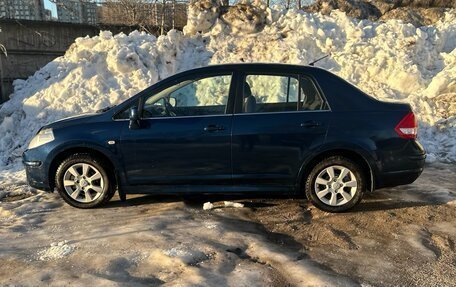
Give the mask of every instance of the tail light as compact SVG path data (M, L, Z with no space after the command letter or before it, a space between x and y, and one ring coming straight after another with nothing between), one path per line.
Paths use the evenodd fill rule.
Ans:
M409 139L415 139L417 135L417 130L418 128L417 121L413 112L409 112L397 125L395 128L396 133L402 138Z

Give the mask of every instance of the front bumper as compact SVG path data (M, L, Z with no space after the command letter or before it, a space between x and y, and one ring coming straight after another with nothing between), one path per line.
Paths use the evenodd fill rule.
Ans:
M27 179L27 183L32 187L41 190L47 191L51 191L51 186L49 182L48 169L43 160L38 160L37 153L32 150L27 150L22 154L23 162L25 167Z

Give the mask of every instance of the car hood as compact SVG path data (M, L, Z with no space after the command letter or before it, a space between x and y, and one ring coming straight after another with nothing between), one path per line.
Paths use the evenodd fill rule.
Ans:
M100 116L100 114L96 113L85 113L87 114L75 115L77 116L72 116L58 120L45 126L44 128L59 128L71 125L79 124L87 122L92 120Z

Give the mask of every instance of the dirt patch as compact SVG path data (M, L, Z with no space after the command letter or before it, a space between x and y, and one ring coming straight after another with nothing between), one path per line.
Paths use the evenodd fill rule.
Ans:
M428 167L422 177L413 185L382 190L366 196L361 205L351 212L338 214L325 213L313 207L304 199L280 198L261 199L230 196L194 196L185 198L168 196L131 196L125 203L116 198L103 208L88 210L75 209L63 203L57 194L39 193L32 197L0 203L0 261L4 262L0 271L0 281L11 285L32 286L43 285L110 286L114 285L135 286L354 286L453 286L456 270L456 200L454 176L456 167L444 165ZM213 201L215 209L203 211L203 203ZM225 205L224 200L242 203L244 207L236 207L232 204Z
M444 170L430 166L416 183L406 188L385 189L365 196L363 203L353 212L338 214L325 213L299 200L261 200L267 207L255 210L250 215L253 219L261 223L271 232L293 235L293 239L305 246L307 254L314 260L330 268L339 273L369 284L388 286L421 285L456 286L454 279L456 275L456 251L455 247L456 233L455 228L445 229L456 222L456 206L454 201L456 194L456 182L448 179L454 177L454 169ZM434 178L436 172L447 180L439 180L440 188L449 193L446 198L435 186L428 185Z
M32 193L23 193L25 194L9 195L8 195L1 199L2 202L12 202L24 199L29 197L33 195Z

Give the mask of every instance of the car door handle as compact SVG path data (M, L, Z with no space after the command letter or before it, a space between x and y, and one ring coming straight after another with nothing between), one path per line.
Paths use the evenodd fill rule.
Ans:
M302 127L309 128L314 128L320 126L320 123L312 120L308 121L307 121L303 123L302 122L300 126Z
M216 125L209 125L204 128L204 131L211 132L220 131L225 130L225 127Z

